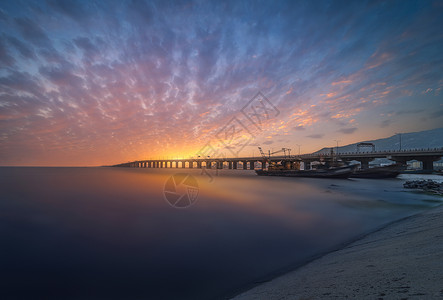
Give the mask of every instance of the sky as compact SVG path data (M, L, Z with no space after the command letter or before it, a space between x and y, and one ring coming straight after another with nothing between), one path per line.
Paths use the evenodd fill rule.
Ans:
M391 136L395 133L417 131L443 127L443 1L140 1L39 1L1 0L0 5L0 165L59 166L83 166L108 165L141 159L219 156L257 156L259 145L266 152L290 147L293 153L308 153L326 147Z

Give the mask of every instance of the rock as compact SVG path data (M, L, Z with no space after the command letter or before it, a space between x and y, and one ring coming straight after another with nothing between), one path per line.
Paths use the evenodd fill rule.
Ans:
M426 192L428 192L439 195L443 195L443 183L440 183L429 179L427 180L417 180L407 181L403 184L404 188L415 189L420 189Z

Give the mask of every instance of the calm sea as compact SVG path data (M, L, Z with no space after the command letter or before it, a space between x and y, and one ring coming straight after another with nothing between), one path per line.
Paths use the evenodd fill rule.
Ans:
M241 290L289 270L317 255L338 247L343 243L390 222L439 204L437 197L402 190L402 179L382 180L343 180L259 177L252 171L234 170L208 170L208 174L201 174L201 170L174 169L76 168L16 168L2 167L0 173L0 299L224 299ZM176 194L197 198L193 206L179 209L172 206L165 200L164 189L169 177L179 172L192 175L199 186L190 189L184 183L176 182Z

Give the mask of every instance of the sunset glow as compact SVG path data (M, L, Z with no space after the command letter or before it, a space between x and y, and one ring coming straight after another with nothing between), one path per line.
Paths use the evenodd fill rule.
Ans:
M368 139L386 137L398 132L416 131L440 127L443 120L443 34L443 1L386 1L309 2L283 1L278 2L214 1L167 2L161 1L2 1L0 7L0 165L29 165L74 166L109 165L129 161L153 158L178 158L194 156L208 143L219 148L221 155L231 156L226 135L222 138L220 131L236 117L254 136L238 154L243 156L258 155L257 146L278 149L284 147L296 149L298 143L304 153L335 145L334 139L346 144ZM259 91L279 110L275 117L265 120L258 129L242 115L241 110ZM244 132L244 139L251 138Z

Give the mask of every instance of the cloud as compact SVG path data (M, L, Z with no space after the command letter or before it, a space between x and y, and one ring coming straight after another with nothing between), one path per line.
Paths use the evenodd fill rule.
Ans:
M31 162L86 164L109 163L171 153L178 155L198 150L229 122L258 91L262 91L281 112L277 119L267 119L262 128L264 135L287 134L288 140L316 124L323 134L310 134L305 137L319 139L342 127L339 132L350 134L356 131L355 127L373 126L374 117L390 109L398 124L407 124L411 115L420 113L435 119L441 117L440 100L436 95L443 85L441 74L443 43L439 29L443 27L440 8L434 8L428 2L422 5L390 3L365 5L357 1L348 3L333 2L320 11L315 3L267 2L256 5L233 2L221 4L197 1L169 4L161 1L99 2L49 0L32 3L0 4L0 116L0 157L11 163L24 157ZM379 126L389 126L393 121L385 119ZM420 97L425 97L427 102L418 108ZM250 124L245 120L245 127L255 128ZM428 88L434 91L423 95Z
M269 141L265 141L261 144L270 145L274 143L274 141L271 141L267 140Z
M393 122L391 119L385 119L387 120L383 120L380 124L380 127L383 128L389 127Z
M292 128L296 131L304 131L306 129L303 125L299 125Z
M350 134L354 133L357 129L356 127L351 127L353 128L342 128L338 130L340 132L344 134Z
M441 109L439 109L429 114L429 117L433 119L442 117L443 115L443 108Z
M324 137L324 134L310 134L312 135L307 135L306 137L314 139L320 139Z
M52 44L49 38L43 29L29 18L25 17L26 18L15 18L15 22L22 35L26 40L31 42L38 46L43 47L48 47Z
M15 59L9 54L7 49L4 44L2 40L0 38L0 64L4 65L3 66L9 67L15 64Z
M397 115L403 115L412 114L416 114L426 111L423 109L410 109L408 110L400 110L395 113Z
M36 59L35 53L31 50L33 49L29 47L24 43L18 39L12 36L9 36L7 39L10 44L12 45L18 50L22 57L29 59Z

